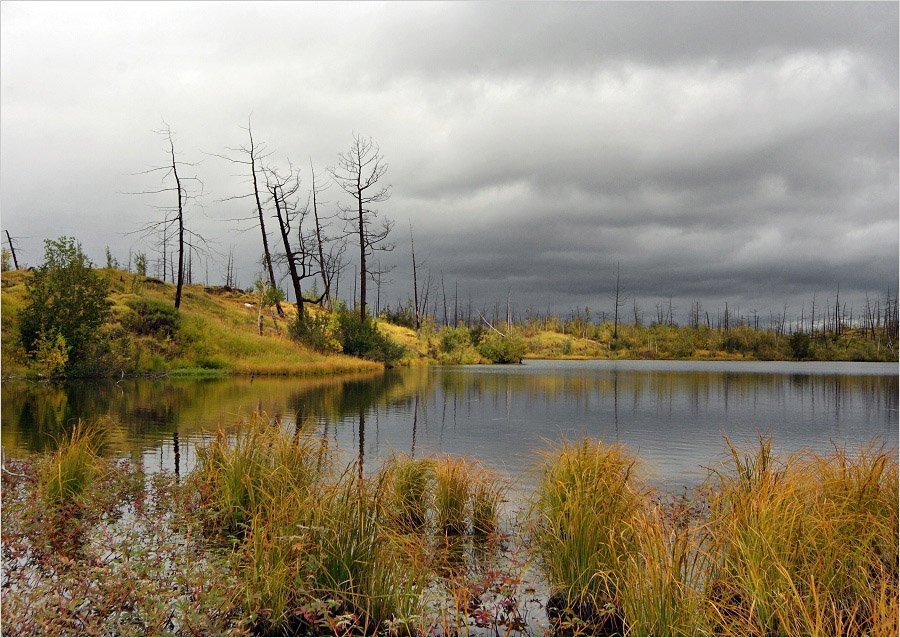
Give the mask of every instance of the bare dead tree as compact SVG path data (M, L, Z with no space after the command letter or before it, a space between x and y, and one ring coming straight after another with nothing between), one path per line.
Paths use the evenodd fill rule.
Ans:
M334 262L335 255L331 251L326 258L325 247L326 240L323 233L323 218L320 214L318 207L318 195L328 187L317 187L315 170L310 159L311 187L310 195L315 229L315 236L319 267L323 285L323 298L326 303L330 303L331 295L331 278L337 268ZM341 255L344 250L342 245L339 249Z
M5 231L7 238L7 242L10 248L11 255L12 257L15 270L19 269L15 248L13 241L7 229Z
M411 250L413 273L413 284L414 306L415 326L417 331L421 326L419 307L417 276L417 266L414 247L414 241L412 227L410 222L410 234Z
M458 294L458 280L459 279L455 280L454 303L454 318L453 323L454 327L458 325L459 319L459 307L458 303L459 299Z
M347 152L340 154L337 165L329 170L334 180L342 190L353 198L353 205L341 207L342 218L352 229L347 234L357 234L360 253L359 272L360 276L359 309L361 320L367 317L366 300L366 285L369 274L367 267L367 257L371 256L375 250L392 250L393 246L385 243L393 224L384 218L379 229L373 228L373 223L378 214L373 205L387 200L390 196L390 185L383 186L379 183L386 173L388 166L383 160L378 145L371 139L354 134L352 142Z
M145 235L155 232L161 232L163 237L164 252L168 234L174 230L177 234L178 248L178 267L176 272L173 264L172 271L173 277L176 281L175 308L180 308L185 272L185 247L190 251L198 250L201 242L205 247L206 243L203 237L185 227L184 212L187 201L202 195L203 183L195 176L186 176L179 174L179 167L193 167L197 164L177 160L176 151L174 147L174 135L169 124L163 121L163 128L154 132L165 138L167 159L166 163L136 174L139 175L160 174L163 185L168 181L174 181L174 185L165 185L157 189L128 193L134 195L153 195L167 193L175 193L176 205L157 207L163 211L163 220L152 222L133 232ZM189 191L187 186L190 182L198 185L195 191ZM165 271L165 251L163 261Z
M284 256L295 296L298 317L304 313L304 302L321 303L325 293L317 298L307 298L303 295L301 282L305 279L319 275L314 250L316 239L315 232L307 229L304 223L309 213L309 203L299 206L299 199L296 195L300 188L300 175L290 163L286 175L280 175L276 169L268 168L264 170L267 190L275 207L277 221L284 249ZM291 233L296 228L296 244L292 246Z
M225 149L232 155L210 154L232 163L244 166L249 172L249 192L229 197L221 201L228 201L252 198L255 207L253 216L241 218L231 221L247 221L252 219L259 224L262 239L265 268L269 278L269 282L273 289L278 288L275 278L271 252L269 247L260 187L259 173L264 171L264 162L272 154L266 151L264 143L257 143L253 137L250 117L246 129L250 144L237 147L229 147ZM284 316L284 312L280 302L276 300L275 306L279 316Z
M234 264L233 245L229 250L229 254L227 260L225 279L225 288L232 288L236 287L234 271Z
M622 297L622 291L620 281L620 262L617 262L616 281L614 295L614 326L613 339L618 339L618 326L619 310L625 303Z

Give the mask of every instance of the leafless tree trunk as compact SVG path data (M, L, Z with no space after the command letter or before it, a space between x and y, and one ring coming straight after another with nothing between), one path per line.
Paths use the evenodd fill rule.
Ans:
M613 339L618 339L618 322L619 310L624 301L620 299L621 292L620 279L620 262L617 262L616 283L614 297L614 326Z
M325 241L323 237L322 224L318 209L318 193L325 189L316 188L316 176L312 161L310 161L311 181L311 195L312 207L315 225L315 232L318 255L319 266L323 285L323 298L326 303L330 303L331 295L331 272L325 255L324 248Z
M236 286L234 274L234 266L233 245L229 251L226 269L225 282L225 286L228 288L233 288Z
M302 290L302 280L317 274L311 266L316 261L311 245L315 240L313 235L304 230L304 220L308 213L308 203L303 207L299 207L294 197L300 186L300 175L291 166L286 177L282 177L272 168L265 170L266 187L275 206L278 225L284 248L288 271L294 293L298 317L302 317L304 310L304 302L319 303L324 297L324 293L317 299L305 299ZM290 236L294 225L296 225L298 243L295 250L292 246Z
M384 176L388 167L383 161L378 145L370 138L366 139L354 134L353 142L347 152L340 155L337 166L330 169L333 179L354 201L353 208L342 208L345 221L354 225L353 233L357 234L360 253L359 273L360 277L359 310L361 319L365 320L367 315L366 298L366 286L368 275L367 258L375 250L391 250L392 246L385 243L392 226L388 220L383 220L380 230L371 229L371 224L377 214L372 205L385 201L390 197L390 186L382 186L378 183Z
M6 235L8 244L10 247L11 254L13 261L14 267L17 271L19 268L18 264L14 245L9 233L8 230L5 230Z
M185 247L190 251L196 249L196 245L187 239L186 235L205 243L202 237L190 231L185 227L184 210L187 200L197 195L188 192L185 182L193 181L199 184L199 192L202 193L202 182L194 176L186 177L179 174L179 166L195 166L192 164L178 161L174 147L174 135L169 125L164 122L164 128L156 132L166 138L168 160L166 164L152 168L139 174L163 173L162 181L170 177L175 181L174 186L165 186L158 189L131 193L141 195L174 192L176 196L176 206L166 208L165 218L160 222L153 222L134 232L146 234L156 230L161 231L163 239L163 281L166 277L166 265L168 234L171 226L176 225L178 248L178 260L177 273L173 263L170 269L176 283L176 291L174 305L176 309L180 307L185 275ZM169 258L175 258L170 252Z
M411 249L413 273L414 313L416 330L420 330L421 324L418 295L417 274L417 266L414 247L414 241L411 223L410 224L410 233Z
M443 301L443 321L445 326L449 326L448 319L448 309L446 293L444 282L444 275L442 270L441 272L441 286Z
M265 266L269 278L269 282L273 289L278 289L273 269L271 253L269 248L259 184L258 173L263 170L262 162L270 154L264 152L264 144L257 144L253 138L250 118L246 128L249 140L249 146L243 146L235 148L227 148L230 152L238 154L238 157L216 154L212 154L235 164L241 164L249 168L252 188L252 192L228 198L224 201L251 197L254 199L256 220L259 225L261 233ZM276 308L279 316L284 316L284 312L279 302L276 301ZM245 217L240 221L246 221Z

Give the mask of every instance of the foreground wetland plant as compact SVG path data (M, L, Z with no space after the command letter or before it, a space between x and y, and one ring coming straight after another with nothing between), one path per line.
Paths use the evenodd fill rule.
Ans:
M623 613L623 576L630 557L639 551L634 525L645 499L633 475L636 461L624 448L587 440L575 444L565 443L559 448L545 452L542 476L533 505L532 532L534 547L551 588L546 608L556 631L611 635L624 633L626 619Z
M392 458L371 476L360 476L357 466L336 469L325 444L310 432L290 430L262 415L254 415L234 434L217 433L198 452L198 467L183 481L162 473L146 477L138 466L103 458L103 441L111 423L77 424L51 454L5 464L3 470L3 631L7 634L72 635L125 634L139 635L256 634L329 635L473 634L704 635L896 635L898 628L898 470L895 450L880 448L777 457L765 438L748 451L727 444L728 455L699 490L677 498L654 493L642 479L638 460L625 448L588 439L542 452L540 475L523 523L501 515L502 483L487 469L460 457Z

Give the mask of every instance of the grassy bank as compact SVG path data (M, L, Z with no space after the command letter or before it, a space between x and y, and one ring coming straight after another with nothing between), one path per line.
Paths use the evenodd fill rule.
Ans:
M564 444L539 454L537 487L528 503L502 505L503 484L486 469L460 457L393 458L375 473L360 476L357 466L335 467L328 439L276 427L265 415L256 415L234 434L218 433L200 452L197 466L188 476L142 475L141 467L102 458L103 423L82 426L50 453L6 464L3 474L3 626L10 634L292 634L296 635L407 634L769 635L896 635L898 628L898 494L896 453L872 447L853 454L839 449L826 456L804 453L776 459L767 440L747 451L725 446L727 457L694 494L677 497L656 492L643 480L640 462L628 449L592 440Z
M227 374L282 375L322 375L383 369L381 364L338 354L321 354L290 339L286 329L296 310L291 304L283 304L284 318L264 311L262 336L258 332L258 295L238 290L205 287L197 284L186 285L177 319L166 313L174 296L174 285L119 270L100 270L110 287L111 315L100 331L102 364L96 373L106 376L167 373L188 376L206 376ZM9 271L2 274L2 343L3 373L5 377L36 375L39 367L24 351L19 340L19 317L28 300L25 283L31 272Z

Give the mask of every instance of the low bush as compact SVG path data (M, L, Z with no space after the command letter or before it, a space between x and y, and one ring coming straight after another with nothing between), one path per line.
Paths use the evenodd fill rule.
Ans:
M337 316L339 337L344 354L382 362L390 366L404 355L404 348L395 343L388 337L378 330L374 320L368 317L363 319L358 314L340 306L336 311Z
M341 350L341 345L334 335L335 329L331 314L323 311L315 314L304 309L303 313L297 315L288 325L288 334L294 340L318 352L324 353L335 352Z
M147 336L152 336L163 339L174 339L177 334L179 326L179 313L172 305L156 300L142 298L128 301L127 305L131 310L122 320L122 326L136 334Z
M480 354L491 362L499 364L517 364L521 362L527 351L527 345L524 340L516 335L512 335L502 336L498 334L488 334L482 338L482 340L477 349Z

